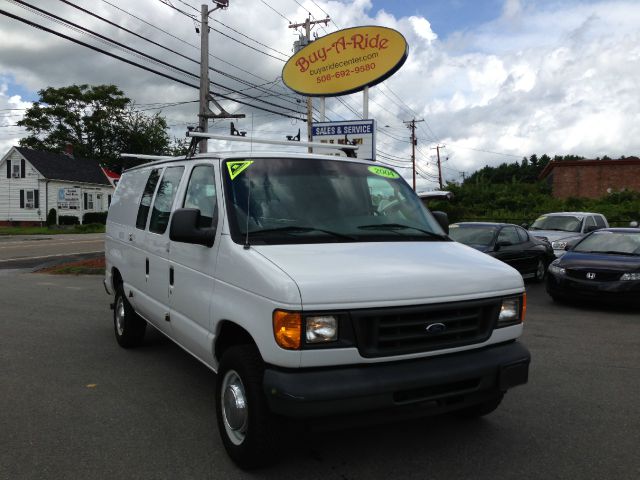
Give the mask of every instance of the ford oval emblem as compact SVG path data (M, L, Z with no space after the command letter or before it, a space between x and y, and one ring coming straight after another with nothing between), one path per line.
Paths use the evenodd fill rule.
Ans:
M444 332L447 328L445 324L441 323L433 323L426 326L426 331L431 334L439 334Z
M596 274L592 272L589 272L586 274L586 278L592 280L596 278Z

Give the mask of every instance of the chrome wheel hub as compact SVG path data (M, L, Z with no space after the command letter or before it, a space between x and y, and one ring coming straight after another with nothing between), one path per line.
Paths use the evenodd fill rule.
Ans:
M125 314L125 310L124 301L121 295L118 299L115 309L116 330L119 336L122 336L124 332Z
M229 439L236 445L240 445L244 440L246 436L248 420L248 406L244 386L240 377L234 370L229 370L225 375L223 380L220 399L223 419L226 432Z

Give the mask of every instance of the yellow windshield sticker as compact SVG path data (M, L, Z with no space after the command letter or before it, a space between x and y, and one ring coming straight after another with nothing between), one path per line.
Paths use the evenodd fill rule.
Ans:
M367 169L372 173L379 176L386 177L384 178L396 179L400 177L397 173L390 169L384 167L372 166Z
M233 180L241 173L249 167L254 161L229 161L226 162L229 173L231 180Z

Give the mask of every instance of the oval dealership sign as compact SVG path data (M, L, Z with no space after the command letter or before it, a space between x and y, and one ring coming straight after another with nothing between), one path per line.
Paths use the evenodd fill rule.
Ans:
M344 29L315 40L290 58L284 67L282 75L284 83L295 92L309 96L337 96L357 92L367 86L371 86L383 81L397 71L405 63L408 53L408 45L402 34L390 28L375 26L368 26Z

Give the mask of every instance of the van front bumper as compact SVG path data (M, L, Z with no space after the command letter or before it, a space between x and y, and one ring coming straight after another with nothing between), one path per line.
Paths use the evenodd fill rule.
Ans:
M288 417L307 418L330 415L387 409L414 409L418 407L426 414L431 413L435 414L463 408L493 398L513 387L527 382L530 359L530 352L518 341L481 349L446 355L399 362L312 370L283 370L267 367L264 374L264 389L269 406L274 413Z

